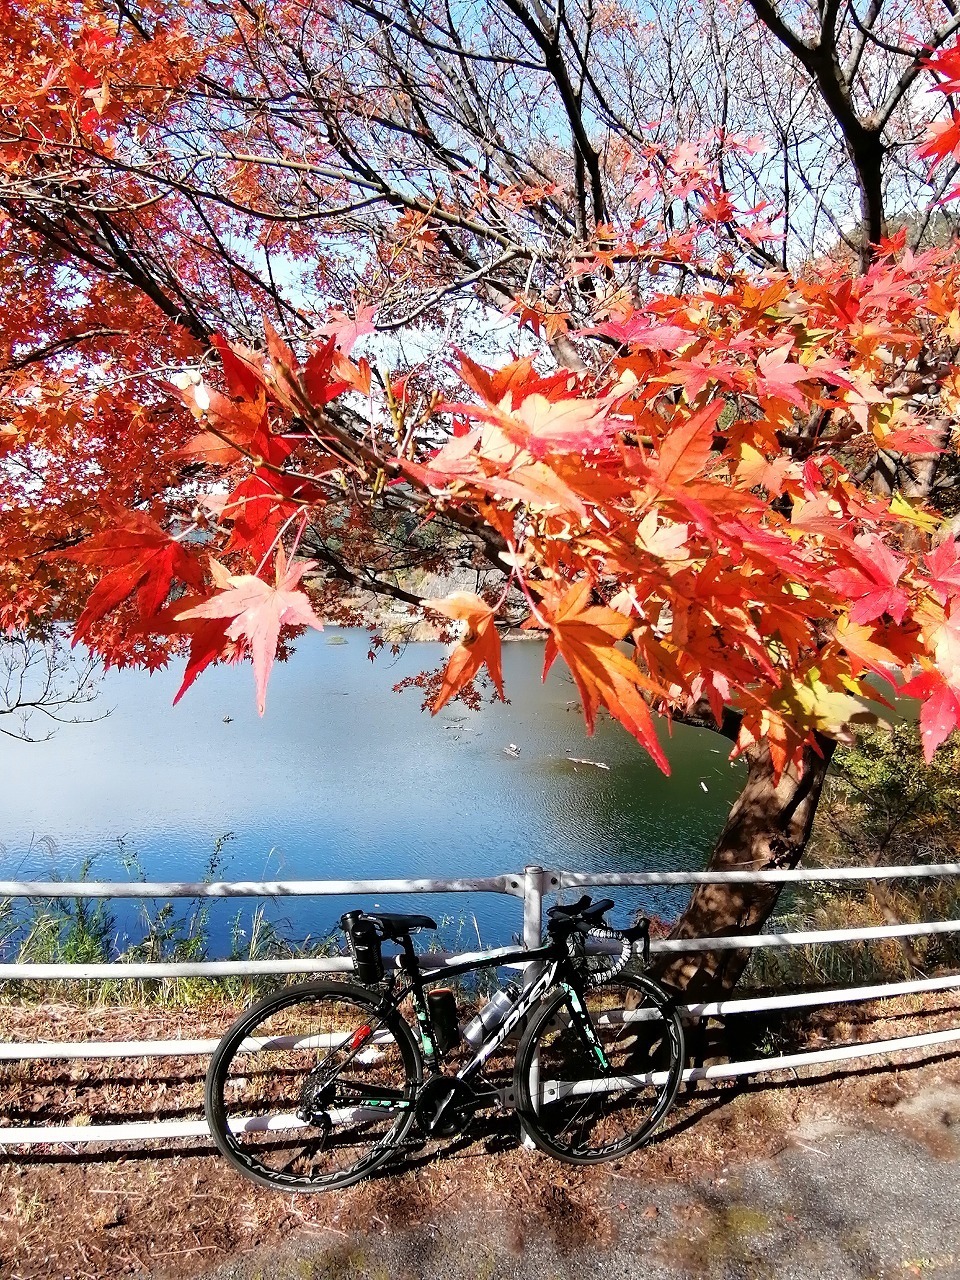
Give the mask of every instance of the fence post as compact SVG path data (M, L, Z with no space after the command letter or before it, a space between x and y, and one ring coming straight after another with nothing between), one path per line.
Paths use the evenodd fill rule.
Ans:
M544 873L543 868L537 865L529 865L524 868L524 914L523 943L526 948L531 949L539 947L542 940L543 886ZM523 982L524 988L529 987L538 975L539 966L530 964L525 968ZM531 1073L533 1077L533 1093L535 1099L538 1090L539 1078L539 1064L536 1055L531 1063ZM522 1143L523 1147L529 1150L535 1150L535 1144L528 1134L524 1132Z
M526 948L532 949L541 946L542 935L543 868L536 865L527 865L524 870L524 909L523 942Z

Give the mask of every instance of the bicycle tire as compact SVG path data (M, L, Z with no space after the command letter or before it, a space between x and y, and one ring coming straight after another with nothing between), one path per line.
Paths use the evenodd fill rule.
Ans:
M630 1077L658 1074L659 1081L615 1090L598 1071L594 1052L571 1016L570 993L564 987L549 995L533 1015L517 1052L514 1086L521 1123L539 1148L559 1160L576 1164L592 1164L630 1154L649 1140L673 1103L682 1077L685 1053L682 1023L671 999L659 984L645 976L625 975L584 992L581 1000L615 1073ZM626 1010L641 1017L624 1021L620 1012Z
M213 1053L206 1079L205 1104L208 1123L217 1148L245 1176L279 1191L317 1191L345 1187L372 1172L389 1158L413 1124L415 1097L422 1081L422 1056L409 1026L395 1008L379 1011L382 993L351 983L323 980L287 987L260 1000L232 1024ZM313 1096L309 1120L297 1116L307 1096L303 1089L316 1089L320 1067L323 1097ZM384 1094L397 1099L397 1107L384 1104ZM364 1036L358 1049L356 1034Z

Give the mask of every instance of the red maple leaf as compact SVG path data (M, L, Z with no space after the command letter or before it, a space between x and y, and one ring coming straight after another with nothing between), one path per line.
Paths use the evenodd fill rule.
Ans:
M265 556L273 544L285 520L298 511L297 504L287 500L272 482L273 477L257 470L242 481L221 504L213 497L206 498L206 505L210 508L218 507L220 519L233 521L233 531L224 549L225 553L246 549L256 561Z
M945 77L945 79L930 87L945 94L950 94L960 91L960 43L955 41L953 45L938 50L927 59L923 61L923 66L927 69Z
M924 141L917 149L917 157L930 159L932 168L948 157L960 158L960 113L953 112L949 121L930 123Z
M93 589L75 627L73 644L87 637L93 624L135 593L140 619L146 620L161 608L175 579L197 587L203 582L202 569L181 544L144 512L121 511L115 526L71 549L56 553L59 558L109 569Z
M176 614L177 621L196 619L232 619L225 633L227 639L247 642L253 661L259 715L264 714L266 686L275 657L281 627L285 625L304 625L322 631L322 622L315 614L308 598L302 590L295 589L305 571L312 567L311 561L288 565L282 546L277 546L275 587L253 574L232 575L221 565L212 560L215 581L224 590L194 607Z
M184 611L204 602L204 598L198 595L186 595L167 607L148 624L150 632L189 637L189 655L183 678L173 701L175 706L202 672L215 661L240 660L244 654L242 645L228 640L226 634L228 622L224 619L194 618L183 620Z
M651 382L682 386L687 400L692 403L711 382L715 382L724 387L734 389L742 382L743 375L738 365L732 361L718 362L711 362L706 355L696 356L689 360L671 360L671 372L652 379Z
M264 390L264 383L261 370L256 363L256 354L237 344L232 344L218 334L212 337L211 344L219 353L231 396L236 399L256 400Z
M318 406L325 405L345 391L349 384L341 378L334 375L340 371L334 369L337 361L336 341L331 336L325 344L312 352L308 358L303 371L303 381L312 403Z
M863 554L857 565L834 571L827 575L828 584L840 594L854 602L849 614L851 620L856 623L868 623L888 613L899 625L910 605L910 597L897 584L909 561L899 557L874 535L862 534L854 539L854 544Z
M619 343L628 344L632 347L652 351L675 352L699 339L698 333L674 324L655 324L638 311L627 320L611 320L597 327L582 331L585 336L599 335L608 337Z
M271 430L265 393L241 347L233 348L220 339L215 339L231 394L226 396L208 384L179 380L170 386L205 429L191 439L175 456L193 458L211 465L231 465L242 456L252 459L263 459L275 466L281 466L295 446Z
M571 398L572 374L564 368L548 375L540 375L534 368L532 359L528 357L516 360L493 372L477 364L462 352L458 352L460 373L463 380L486 404L508 410L518 405L528 396L538 394L552 401ZM461 406L444 406L444 410L459 408L468 413L474 411L469 405Z
M921 739L925 760L929 764L937 748L960 723L960 693L951 686L940 672L935 670L926 670L915 676L898 690L900 695L921 699L920 721Z
M705 196L700 207L700 214L706 221L719 222L727 222L733 219L737 211L729 194L715 186L709 195Z
M875 434L878 444L885 450L894 450L916 456L942 455L945 451L942 441L942 428L932 423L923 422L911 414L901 413L897 420L897 426L883 434Z

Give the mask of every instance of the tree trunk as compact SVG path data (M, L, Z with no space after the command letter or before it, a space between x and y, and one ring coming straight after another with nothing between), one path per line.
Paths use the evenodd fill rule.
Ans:
M809 746L804 752L801 767L787 769L776 786L768 750L764 744L747 754L748 773L746 783L730 813L706 869L719 871L794 868L800 860L808 840L835 743L818 734L819 754ZM669 936L674 939L757 933L772 912L782 891L782 884L710 884L697 886L688 906ZM741 976L751 955L749 949L662 955L654 970L662 981L693 999L711 998L732 990Z

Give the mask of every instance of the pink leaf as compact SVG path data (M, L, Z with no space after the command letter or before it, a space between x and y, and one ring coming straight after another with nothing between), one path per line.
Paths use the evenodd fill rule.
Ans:
M326 337L334 339L337 349L348 355L359 338L375 331L374 315L376 309L372 306L358 308L356 318L352 319L342 311L332 311L326 325L320 327L320 333Z
M285 625L304 625L322 631L322 622L315 614L306 593L295 589L304 572L313 565L309 561L287 566L282 547L278 547L276 561L276 586L272 587L262 579L250 574L226 576L227 589L177 616L177 621L195 618L232 619L225 636L234 641L244 639L249 646L254 667L259 715L264 715L266 686L275 657L281 627Z
M955 539L949 538L939 544L931 551L924 554L924 560L930 573L929 585L931 589L944 604L949 597L960 594L960 546Z

